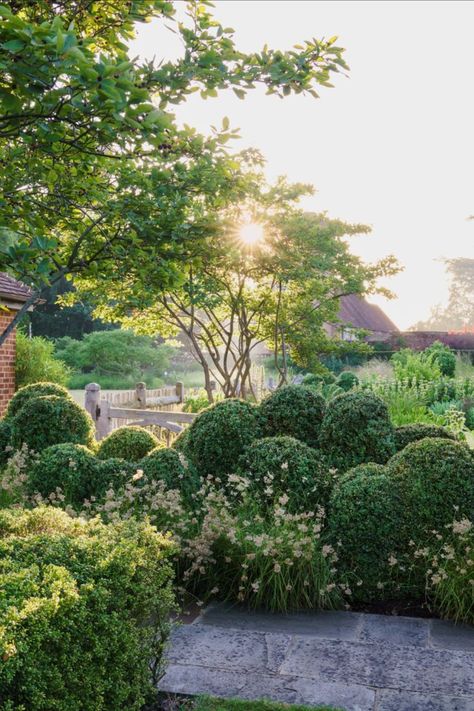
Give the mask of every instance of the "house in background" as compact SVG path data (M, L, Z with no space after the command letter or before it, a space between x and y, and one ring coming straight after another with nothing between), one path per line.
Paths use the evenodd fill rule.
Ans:
M358 295L353 294L341 297L337 323L331 324L325 324L325 331L329 337L339 337L347 341L357 340L356 332L362 329L368 332L365 340L369 342L379 342L390 341L394 335L398 334L399 330L379 306L370 303Z
M30 289L26 286L4 273L0 272L0 333L2 333L11 322L16 312L21 308L31 295ZM0 418L4 413L8 403L15 391L15 330L14 328L5 341L0 347Z

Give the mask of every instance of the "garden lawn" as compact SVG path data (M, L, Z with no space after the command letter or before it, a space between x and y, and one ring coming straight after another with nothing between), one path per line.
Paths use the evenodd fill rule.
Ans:
M313 707L315 706L291 705L283 704L266 701L254 701L226 700L211 698L202 698L193 702L191 707L185 705L181 707L180 711L206 711L284 711L288 710L293 711L341 711L333 707L323 706Z

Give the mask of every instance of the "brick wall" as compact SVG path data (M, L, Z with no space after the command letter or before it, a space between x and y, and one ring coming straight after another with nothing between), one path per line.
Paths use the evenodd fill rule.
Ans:
M0 347L0 418L4 413L7 405L15 390L15 332L13 331L8 337L6 341ZM13 311L6 311L0 310L0 333L6 328L11 321L14 315Z

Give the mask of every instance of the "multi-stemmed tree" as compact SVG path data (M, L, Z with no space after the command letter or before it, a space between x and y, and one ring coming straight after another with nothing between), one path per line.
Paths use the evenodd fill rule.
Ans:
M39 0L33 3L13 2L0 7L0 270L6 270L33 286L33 294L24 309L38 301L46 289L64 277L79 275L117 284L130 270L145 283L151 279L163 289L187 279L187 266L199 242L207 240L213 228L211 215L249 190L249 175L242 167L242 156L229 154L224 145L234 134L227 122L209 138L200 135L190 127L179 127L171 109L197 90L204 99L230 87L241 98L257 84L280 96L307 91L315 96L317 85L328 86L331 75L344 69L343 50L335 45L335 39L306 42L303 47L285 52L264 48L261 52L247 54L237 51L231 29L222 27L211 15L208 2L189 2L186 22L175 21L175 3L165 0L118 0L93 6L83 0ZM133 36L135 23L157 18L179 34L183 45L182 57L173 62L153 63L130 59L126 42ZM10 329L0 335L1 344Z

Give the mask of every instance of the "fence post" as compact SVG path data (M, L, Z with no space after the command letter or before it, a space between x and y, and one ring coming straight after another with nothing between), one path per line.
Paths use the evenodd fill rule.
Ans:
M89 383L85 389L85 409L91 416L95 425L96 435L96 439L99 440L106 436L109 432L110 428L109 409L110 406L108 401L104 399L100 400L100 385L96 383Z
M142 382L136 383L136 400L139 408L146 408L146 383Z
M184 385L182 382L177 382L176 385L176 395L179 399L179 403L183 403L185 398L185 394Z
M100 399L100 385L96 383L88 383L85 388L85 402L84 406L86 410L90 415L95 423L96 423L98 415L98 411Z

